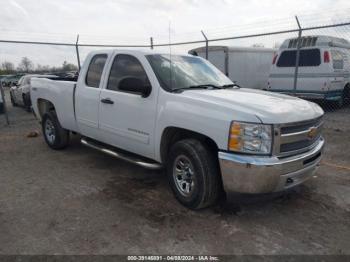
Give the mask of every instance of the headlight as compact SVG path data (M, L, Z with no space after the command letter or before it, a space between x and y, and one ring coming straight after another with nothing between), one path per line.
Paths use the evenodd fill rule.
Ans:
M260 154L270 154L272 147L272 125L259 124L251 123L246 123L234 121L231 124L229 137L228 150L231 151L243 153Z

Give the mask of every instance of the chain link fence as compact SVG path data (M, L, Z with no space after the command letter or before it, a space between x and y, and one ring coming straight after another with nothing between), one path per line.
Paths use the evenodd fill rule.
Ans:
M311 15L231 27L179 34L173 32L169 25L169 35L149 37L149 39L131 38L117 44L109 39L101 39L91 36L70 36L69 41L65 38L59 38L60 41L41 41L17 39L0 39L0 43L9 46L22 47L20 56L28 55L34 46L40 46L42 56L49 56L53 53L52 48L58 52L57 59L68 60L75 56L75 61L79 68L89 51L96 49L108 48L152 50L157 52L170 53L189 53L203 57L211 62L240 86L287 94L316 102L323 106L326 112L350 109L350 20L347 15L341 15L325 16L321 14ZM341 10L345 14L350 10ZM1 52L7 52L5 47Z

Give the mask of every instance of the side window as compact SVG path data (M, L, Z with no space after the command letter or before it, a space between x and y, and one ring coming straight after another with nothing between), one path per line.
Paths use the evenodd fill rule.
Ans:
M96 55L92 58L87 72L86 79L86 85L90 87L98 88L100 83L101 77L104 67L105 63L107 59L107 55L105 54L99 54L97 55Z
M331 52L333 63L333 68L336 69L343 69L344 65L344 62L343 55L340 51L334 50L331 51Z
M138 59L133 56L124 54L120 54L115 57L113 62L108 81L107 89L112 90L118 91L119 90L118 86L120 81L121 80L126 77L134 77L142 80L145 85L150 85L149 80L145 71Z

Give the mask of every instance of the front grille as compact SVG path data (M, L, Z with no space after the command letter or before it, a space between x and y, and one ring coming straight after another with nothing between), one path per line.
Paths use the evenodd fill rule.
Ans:
M295 142L282 144L280 148L280 152L283 153L291 151L300 150L304 148L307 148L313 145L320 137L319 135L316 139L308 140L303 140Z
M286 156L299 153L304 152L312 148L319 140L321 136L321 132L323 123L323 117L301 122L285 124L280 126L279 147L278 145L279 154L282 156Z
M318 118L313 120L301 123L293 124L295 125L282 126L281 129L281 134L288 134L292 133L299 132L306 130L312 127L317 126L321 123L322 119L323 118Z

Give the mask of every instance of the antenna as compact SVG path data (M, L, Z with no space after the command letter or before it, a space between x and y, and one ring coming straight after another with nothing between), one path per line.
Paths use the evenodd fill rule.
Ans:
M170 88L172 91L172 57L171 42L171 20L169 20L169 25L168 29L169 35L169 52L170 68Z

